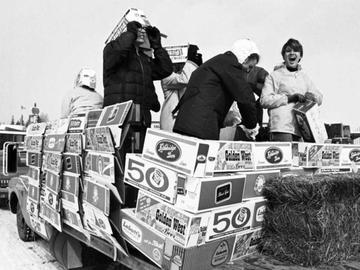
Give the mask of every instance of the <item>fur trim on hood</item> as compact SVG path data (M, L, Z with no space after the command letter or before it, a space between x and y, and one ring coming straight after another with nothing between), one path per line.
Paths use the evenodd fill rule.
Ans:
M252 54L257 54L260 56L259 50L256 44L256 43L249 39L239 39L241 40L237 40L233 45L231 49L231 51L237 58L239 63L241 64Z

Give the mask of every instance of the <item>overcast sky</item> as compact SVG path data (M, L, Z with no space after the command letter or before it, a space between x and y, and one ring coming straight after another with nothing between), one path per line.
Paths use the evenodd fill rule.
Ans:
M290 38L296 38L303 44L304 50L303 67L324 95L321 111L323 120L328 123L342 122L351 125L353 129L360 126L360 118L357 111L360 100L359 82L360 72L360 1L356 0L327 1L313 0L274 0L270 1L250 0L229 0L225 1L205 0L192 1L188 0L127 1L123 0L33 0L29 1L11 0L3 3L0 12L0 122L9 122L13 114L17 117L22 113L27 116L35 101L42 112L47 113L51 120L59 117L61 100L64 94L72 88L76 74L83 67L93 68L97 73L97 91L103 96L102 75L102 52L105 40L128 8L135 7L143 10L152 24L168 35L167 39L162 40L163 45L171 45L191 43L198 44L205 60L230 49L235 40L246 37L253 39L261 50L261 60L259 64L269 71L282 60L280 52L282 45ZM163 100L162 91L158 89L159 101Z

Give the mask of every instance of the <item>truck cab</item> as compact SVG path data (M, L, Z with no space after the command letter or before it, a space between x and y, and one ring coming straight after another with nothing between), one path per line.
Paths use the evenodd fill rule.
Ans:
M27 173L28 169L25 163L26 155L23 147L23 143L25 135L25 131L17 130L13 130L7 126L3 130L0 130L0 163L2 167L0 174L0 205L3 206L7 204L8 200L9 186L9 182L11 178ZM14 160L8 164L8 159Z

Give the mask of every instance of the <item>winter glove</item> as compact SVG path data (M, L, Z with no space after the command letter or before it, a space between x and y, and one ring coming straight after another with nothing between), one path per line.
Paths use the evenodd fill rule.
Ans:
M139 22L135 21L132 21L127 24L127 32L133 33L137 38L138 33L138 29L142 27L142 26Z
M288 98L288 103L294 103L298 102L302 103L306 101L306 99L304 95L300 94L292 94L294 95L289 95Z
M197 53L197 52L199 49L197 45L191 45L190 43L188 50L187 59L193 62L199 66L202 64L202 54Z
M160 48L162 47L161 43L161 39L160 32L157 27L148 26L146 29L146 33L147 33L151 48L155 49Z
M259 132L259 127L258 123L254 129L249 129L244 126L245 125L240 125L240 126L244 132L246 136L247 137L252 140L255 141L256 136Z
M317 99L315 95L314 94L310 92L306 92L305 94L305 98L312 101L317 103Z

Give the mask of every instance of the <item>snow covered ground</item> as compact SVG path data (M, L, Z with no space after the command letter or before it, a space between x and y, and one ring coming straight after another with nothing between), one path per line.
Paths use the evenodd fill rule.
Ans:
M16 215L12 214L8 209L0 208L0 269L19 270L23 269L30 270L62 270L64 269L49 252L45 241L39 240L32 242L24 242L18 238L16 223Z

